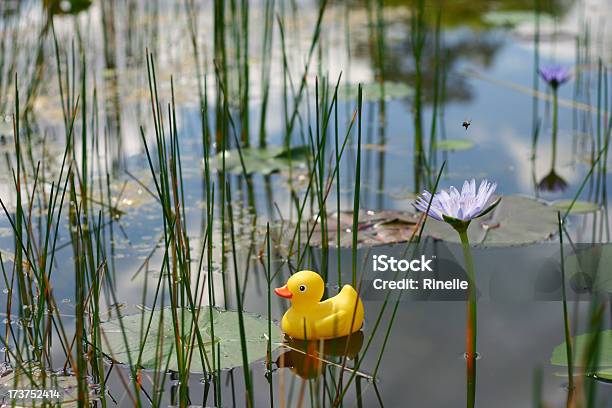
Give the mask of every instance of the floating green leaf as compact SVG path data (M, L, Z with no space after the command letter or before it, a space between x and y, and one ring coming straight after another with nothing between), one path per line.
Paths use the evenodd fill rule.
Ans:
M608 381L612 381L612 368L601 368L600 370L599 368L595 374L597 378Z
M409 85L400 82L384 81L384 99L388 100L404 98L413 95L413 90ZM383 88L379 82L372 82L374 83L362 84L362 97L364 101L376 101L381 99L383 94ZM339 99L346 101L356 101L358 94L358 84L351 84L345 85L339 90Z
M536 17L536 13L527 11L492 11L494 12L489 12L483 15L483 20L490 25L501 26L516 26L520 24L534 24ZM549 24L554 21L551 16L539 14L540 24Z
M3 403L3 399L8 400L8 395L7 391L10 389L31 390L50 390L47 393L48 397L47 402L54 403L53 406L60 406L64 408L73 407L77 407L79 402L78 393L78 381L75 376L58 374L50 371L44 373L44 383L43 380L43 371L36 365L26 363L26 366L8 370L0 375L0 403ZM11 400L19 407L42 406L43 399L35 399L30 398L22 400ZM99 398L94 392L92 387L90 387L89 398L93 400ZM59 396L55 395L56 391Z
M577 213L575 214L584 213L594 212L600 209L598 204L592 202L584 201L575 201L572 205L572 200L560 200L552 203L551 205L557 209L563 211L567 211L567 209L571 207L570 213Z
M478 244L489 246L524 245L546 240L556 233L558 229L557 210L539 201L521 196L504 196L499 204L490 214L472 221L468 229L468 235L472 244ZM459 242L459 235L446 223L429 218L424 229L424 234L449 242Z
M474 142L470 140L464 139L447 139L445 140L440 140L435 143L435 149L442 151L453 151L468 150L474 146Z
M585 362L590 347L595 335L599 333L598 362L594 366L598 367L597 371L589 374L593 374L603 378L609 378L612 373L612 330L605 330L598 333L588 333L572 337L572 343L575 365L579 366ZM563 342L554 348L550 361L552 365L563 366L567 366L566 342Z
M128 364L130 355L133 364L149 369L162 368L169 359L169 370L178 371L173 323L170 309L152 311L145 311L141 314L131 315L122 317L121 321L127 341L127 348L124 341L120 323L116 318L100 325L103 335L103 352L116 361ZM205 307L200 309L197 324L203 342L201 350L198 345L197 336L192 348L187 351L192 352L191 372L204 372L207 367L206 358L212 365L212 351L219 346L221 355L220 368L227 369L243 365L237 312ZM245 341L249 363L265 358L267 351L268 321L253 315L243 313L246 337ZM178 311L184 326L185 342L190 342L191 337L192 315L188 310ZM281 341L282 336L279 328L272 324L272 349L276 348ZM152 321L148 335L141 346L141 324L143 317L145 330L148 320ZM211 336L210 314L211 310L214 327L214 340ZM200 350L207 356L203 361L200 355Z
M565 269L572 289L579 292L586 291L600 291L612 293L612 274L610 268L612 264L612 247L605 245L580 245L576 247L575 252L565 258Z
M247 148L227 150L216 155L211 161L211 166L221 171L223 165L223 156L225 153L225 165L226 171L236 174L243 174L242 162L247 174L258 173L265 175L280 171L285 171L289 170L291 163L295 166L302 165L310 154L310 150L308 146L300 146L287 149L273 146L264 148ZM242 161L239 154L242 153Z

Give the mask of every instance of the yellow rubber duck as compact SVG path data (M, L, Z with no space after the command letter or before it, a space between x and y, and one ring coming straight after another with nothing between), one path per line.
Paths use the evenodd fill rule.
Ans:
M315 272L305 270L293 274L284 286L274 290L277 295L291 300L291 306L282 318L281 327L284 333L296 339L306 339L310 340L329 339L346 336L361 329L364 317L364 310L362 302L356 290L351 285L344 285L341 291L335 296L324 301L320 301L324 292L324 282L320 275Z

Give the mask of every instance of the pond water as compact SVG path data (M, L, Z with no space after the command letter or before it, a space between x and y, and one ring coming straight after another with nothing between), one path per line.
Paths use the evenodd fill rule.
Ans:
M0 6L0 95L2 168L0 194L5 211L0 219L0 245L5 279L0 281L5 344L1 357L15 368L16 352L31 340L18 322L24 306L17 289L18 259L36 259L50 271L54 299L70 339L74 336L83 297L90 290L92 276L104 270L97 317L86 305L85 329L120 313L125 315L162 307L154 288L168 276L164 249L189 248L182 265L191 265L189 283L202 291L201 304L208 305L209 276L216 282L209 292L218 307L243 310L278 322L289 303L273 295L268 317L267 288L282 286L291 273L303 268L328 272L327 293L336 294L338 281L351 283L353 266L366 286L375 276L369 263L372 253L405 254L406 246L383 238L379 246L363 245L353 254L348 244L338 251L331 237L328 251L304 246L308 235L293 232L298 219L317 218L320 198L327 194L326 212L353 210L356 184L360 189L358 204L361 210L412 212L415 197L441 173L440 188L457 185L470 178L495 180L498 195L531 197L547 204L574 199L595 205L596 210L567 216L567 239L574 243L607 243L610 239L607 179L607 141L611 130L609 81L612 6L605 0L426 1L419 21L419 1L272 1L48 0L3 2ZM533 241L507 240L507 244L546 243L493 250L475 249L479 289L477 405L483 407L523 407L540 398L551 406L566 406L566 367L550 365L551 352L565 340L560 290L558 230L555 223ZM385 304L382 297L364 295L366 318L362 336L351 345L362 360L344 396L343 406L389 406L454 407L465 404L465 300L461 299L403 299ZM303 354L283 346L273 352L271 373L262 360L250 364L254 406L283 406L333 406L339 377L346 384L352 373L338 356L326 357L335 362L305 375ZM219 383L194 372L187 379L191 405L214 405L218 386L223 406L246 405L244 371L239 367L221 372ZM163 244L171 227L158 192L165 169L156 149L160 140L166 143L168 157L180 150L180 188L167 194L177 206L186 243ZM132 406L129 367L104 361L106 405ZM155 370L148 370L141 381L144 406L160 396L160 405L185 405L178 375L170 372L160 390L154 390ZM569 82L559 87L556 147L553 90L538 76L538 68L554 64L565 66L573 73ZM568 302L573 334L589 330L590 298ZM46 368L65 369L66 355L58 329L51 330ZM59 213L51 261L42 256L49 207ZM606 382L597 382L596 406L612 406L612 390ZM20 155L14 146L15 76L19 90ZM271 224L273 281L267 285L266 225ZM73 197L62 162L67 144L76 183ZM338 100L325 133L320 122L329 108L339 76ZM460 245L430 242L443 247L455 264L462 265ZM24 251L16 250L15 220L22 216ZM357 108L357 83L365 86L361 116L352 123ZM49 205L57 187L67 188L63 204ZM341 160L336 159L336 133L341 144L351 128ZM312 166L325 134L327 138L314 176ZM233 150L225 156L228 173L221 172L223 143ZM294 162L288 165L286 143L295 148ZM602 317L604 329L612 322L609 306ZM172 299L164 285L163 304L169 306ZM327 217L329 231L336 230L336 218ZM72 141L66 137L75 111ZM210 179L202 161L210 155ZM390 338L385 342L385 331L393 318ZM38 295L40 282L28 273ZM20 167L21 188L13 182ZM245 292L239 304L235 285ZM325 101L325 109L317 109L317 97ZM151 85L159 100L151 104ZM242 148L243 159L237 159L237 142ZM417 57L414 43L424 41ZM267 147L257 151L263 134ZM357 127L362 129L360 155ZM244 177L244 168L256 170Z

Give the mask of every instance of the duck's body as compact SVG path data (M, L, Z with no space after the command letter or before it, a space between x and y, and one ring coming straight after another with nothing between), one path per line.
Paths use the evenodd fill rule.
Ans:
M290 299L292 304L290 308L283 317L281 324L283 332L295 339L306 339L311 340L328 339L347 336L361 329L364 317L364 308L358 294L352 286L346 284L337 295L324 301L320 301L324 291L324 283L319 275L311 271L302 271L293 275L284 287L275 290L277 295Z

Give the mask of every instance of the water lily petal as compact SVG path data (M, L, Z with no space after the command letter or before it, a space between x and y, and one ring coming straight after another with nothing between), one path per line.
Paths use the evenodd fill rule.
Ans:
M441 220L454 220L468 223L473 219L481 216L489 212L499 203L499 199L495 200L491 199L498 185L483 179L477 190L475 178L464 182L460 191L453 186L439 192L432 196L430 192L425 191L415 200L414 205L417 210L425 212L434 219Z

